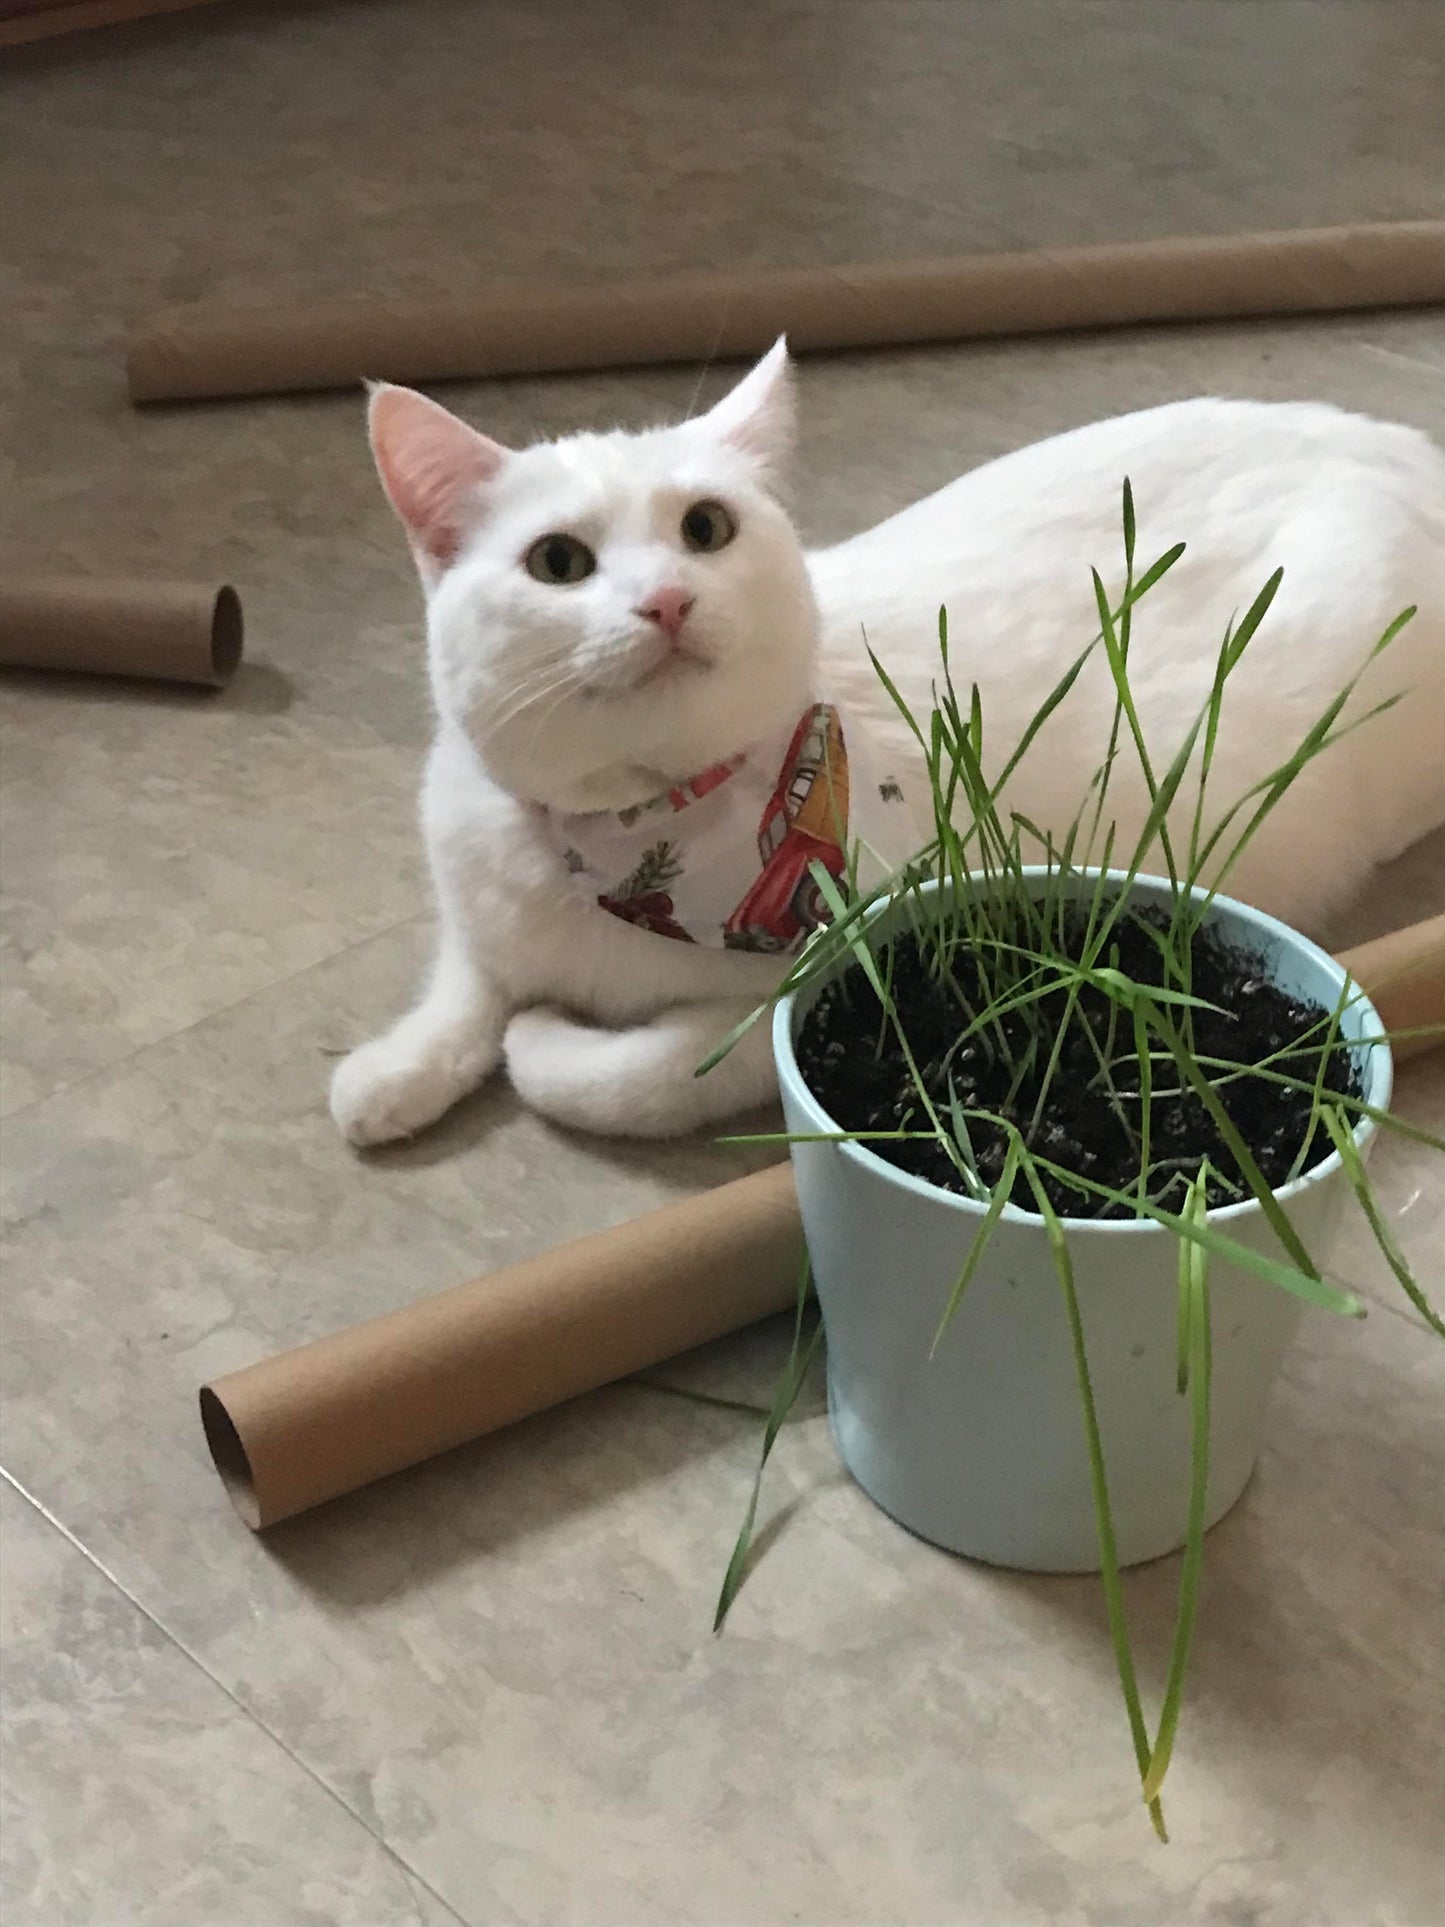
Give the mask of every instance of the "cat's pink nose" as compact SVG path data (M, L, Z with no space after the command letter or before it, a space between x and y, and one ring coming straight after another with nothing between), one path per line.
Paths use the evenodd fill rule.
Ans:
M696 599L680 587L665 587L656 591L637 607L637 614L658 624L670 641L675 641L687 616L694 606Z

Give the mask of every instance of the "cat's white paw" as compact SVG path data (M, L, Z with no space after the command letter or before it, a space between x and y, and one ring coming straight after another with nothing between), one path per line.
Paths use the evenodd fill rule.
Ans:
M495 1043L444 1037L419 1040L394 1032L363 1044L340 1062L333 1076L330 1094L330 1113L345 1137L357 1147L372 1146L412 1136L437 1120L494 1068L499 1054Z
M589 1071L590 1043L599 1034L589 1031L566 1012L542 1005L517 1012L507 1025L505 1051L509 1077L519 1097L529 1108L573 1129L606 1131L622 1093L604 1088Z
M707 1079L694 1076L698 1065L747 1010L747 1005L674 1007L639 1027L615 1030L583 1023L561 1010L541 1006L517 1013L508 1024L505 1043L508 1072L519 1097L533 1110L569 1128L615 1137L658 1138L684 1134L759 1103L777 1091L766 1032L746 1039Z
M648 1029L617 1031L585 1024L561 1009L539 1006L516 1013L507 1026L505 1049L508 1073L516 1093L529 1108L566 1128L608 1136L647 1137L671 1134L681 1127L673 1121L669 1074L650 1061Z

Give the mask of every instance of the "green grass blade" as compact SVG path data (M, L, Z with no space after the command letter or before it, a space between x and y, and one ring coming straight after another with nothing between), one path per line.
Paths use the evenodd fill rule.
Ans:
M803 1336L811 1274L809 1262L805 1255L800 1272L791 1347L765 1425L760 1457L742 1527L735 1543L721 1587L713 1625L714 1633L720 1631L744 1580L766 1466L779 1433L804 1384L823 1331L820 1321L805 1344Z
M991 798L996 800L1010 777L1024 757L1041 729L1068 694L1098 644L1097 636L1079 654L1032 715L1018 743L1007 759L999 776L990 787Z
M1302 739L1292 755L1238 798L1211 832L1192 867L1196 874L1206 863L1232 823L1255 795L1264 798L1215 877L1212 890L1217 892L1229 870L1286 790L1292 785L1301 768L1337 740L1383 713L1401 699L1398 695L1384 700L1331 736L1333 725L1372 663L1388 648L1418 612L1413 604L1396 617L1370 649L1359 669L1340 689Z
M1187 1365L1183 1374L1189 1390L1191 1410L1191 1473L1185 1540L1172 1651L1158 1728L1142 1790L1145 1801L1158 1797L1169 1766L1177 1734L1199 1600L1208 1487L1212 1347L1206 1261L1201 1247L1190 1247L1187 1280L1185 1351ZM1206 1160L1192 1189L1184 1214L1201 1223L1206 1209L1208 1168Z
M1204 719L1202 713L1194 721L1185 736L1179 750L1160 781L1128 867L1130 881L1139 871L1156 836L1162 839L1167 829L1167 819L1187 771Z
M1081 1316L1066 1238L1031 1156L1024 1154L1023 1168L1038 1205L1064 1299L1083 1417L1106 1611L1141 1784L1147 1780L1151 1763L1151 1752L1130 1644L1099 1423L1088 1364ZM1158 1838L1168 1840L1159 1800L1152 1798L1148 1804Z
M1100 990L1126 1007L1132 1008L1140 995L1139 986L1122 972L1107 966L1090 969L1082 965L1075 967L1079 979ZM1187 992L1170 990L1162 986L1150 985L1147 994L1148 1002L1191 1009L1203 1009L1219 1015L1226 1015L1221 1006Z
M1129 598L1131 606L1138 603L1177 562L1186 553L1186 543L1180 542L1173 545L1150 566L1134 585Z
M1147 1195L1151 1160L1152 1118L1152 1061L1147 1022L1136 1002L1132 1010L1135 1047L1139 1069L1140 1137L1140 1172L1138 1188L1138 1203L1141 1207Z
M1192 1290L1197 1260L1203 1255L1199 1247L1180 1239L1177 1254L1176 1379L1176 1393L1181 1396L1187 1393L1189 1384ZM1191 1204L1187 1201L1183 1216L1192 1216ZM1190 1200L1194 1196L1191 1187Z
M728 1055L761 1018L765 1016L771 1005L766 1003L759 1006L730 1030L722 1042L707 1055L694 1072L694 1077L703 1077Z
M1185 879L1186 886L1193 887L1198 881L1202 861L1200 853L1203 830L1205 802L1212 770L1218 729L1231 661L1233 632L1231 619L1217 654L1215 669L1205 707L1205 730L1200 759L1200 774L1196 789L1190 829Z
M1021 1145L1017 1138L1011 1138L1000 1175L990 1197L988 1206L951 1293L930 1346L929 1357L933 1357L991 1240L995 1228L1010 1199L1019 1168Z
M1126 567L1131 584L1136 545L1136 514L1131 479L1127 476L1123 480L1122 499L1123 529Z
M978 1183L944 1126L930 1097L889 991L877 967L876 959L862 936L855 933L848 938L850 950L876 995L891 1025L923 1108L937 1135L966 1181L976 1188ZM820 862L815 861L808 867L817 887L836 917L842 914L845 907L832 876Z
M855 930L849 930L845 940L848 948L885 1011L889 1010L892 1001L877 966L876 960L864 937ZM810 872L835 919L841 921L846 918L847 907L832 876L821 863L815 860L809 866Z
M1237 628L1232 627L1225 664L1226 675L1236 667L1248 644L1259 627L1275 598L1283 579L1284 569L1276 568L1257 596Z
M1325 1106L1321 1115L1358 1202L1382 1255L1415 1309L1438 1336L1445 1337L1445 1324L1414 1277L1408 1262L1385 1220L1371 1189L1351 1127L1337 1106Z
M1151 1201L1141 1207L1144 1214L1216 1257L1251 1273L1314 1306L1342 1316L1364 1318L1365 1308L1356 1295L1334 1286L1311 1270L1305 1271L1266 1256L1218 1231L1208 1221L1195 1225Z
M1445 1155L1445 1138L1390 1111L1381 1109L1347 1093L1332 1093L1333 1102L1361 1118L1366 1118L1379 1126ZM1201 1067L1222 1073L1216 1081L1223 1082L1226 1075L1238 1074L1256 1077L1296 1091L1307 1092L1314 1090L1313 1080L1305 1080L1254 1065L1246 1065L1205 1055L1199 1059ZM1372 1034L1371 1043L1419 1033L1408 1031ZM1437 1027L1422 1027L1427 1034L1436 1034Z
M1170 1050L1183 1077L1190 1083L1214 1122L1234 1161L1281 1243L1302 1274L1320 1284L1319 1271L1260 1170L1252 1154L1214 1088L1197 1064L1195 1057L1152 999L1144 998L1153 1026Z
M901 717L926 754L928 745L916 718L876 653L868 646L868 655L875 672Z
M1196 1225L1136 1191L1123 1192L1091 1180L1031 1152L1036 1167L1086 1195L1105 1199L1169 1228L1180 1237L1197 1244L1213 1256L1250 1273L1312 1305L1338 1315L1363 1318L1366 1310L1355 1294L1338 1288L1312 1272L1300 1272L1295 1266L1270 1257L1222 1233L1207 1220ZM1007 1130L1009 1121L990 1115L991 1120Z
M1305 1168L1314 1144L1326 1098L1326 1081L1332 1057L1341 1040L1340 1035L1342 1019L1352 1000L1353 980L1347 977L1342 982L1335 1004L1325 1025L1323 1036L1314 1038L1313 1047L1316 1057L1316 1068L1310 1096L1310 1114L1299 1147L1286 1176L1286 1183L1292 1182L1299 1177ZM1311 1027L1312 1033L1321 1027L1317 1025Z
M1106 591L1098 569L1091 571L1107 660L1152 806L1158 806L1159 787L1128 676L1126 655L1111 612ZM1177 871L1167 827L1161 822L1157 832L1169 879L1177 885Z

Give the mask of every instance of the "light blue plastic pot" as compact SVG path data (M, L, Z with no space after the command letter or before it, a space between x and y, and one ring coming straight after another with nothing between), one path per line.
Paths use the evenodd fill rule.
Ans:
M1008 1567L1051 1572L1095 1571L1099 1565L1080 1400L1061 1291L1039 1220L1010 1209L1005 1214L934 1357L929 1347L984 1208L893 1168L861 1144L794 1144L793 1166L827 1337L830 1416L837 1447L856 1480L883 1509L915 1533L957 1553ZM1065 1220L1100 1425L1121 1563L1134 1564L1168 1553L1183 1543L1190 1460L1188 1403L1175 1389L1177 1242L1170 1230L1148 1222ZM1300 1301L1262 1279L1211 1259L1213 1363L1208 1523L1216 1523L1239 1498L1257 1461L1269 1392L1303 1309ZM1329 955L1278 921L1220 897L1209 920L1222 935L1258 956L1264 973L1292 993L1333 1009L1346 975ZM1339 1211L1350 1197L1347 1176L1334 1155L1277 1194L1316 1263L1327 1265ZM822 982L779 1002L772 1035L788 1127L796 1135L840 1128L802 1082L792 1042ZM1358 1046L1366 1100L1384 1110L1392 1092L1392 1063L1374 1008L1361 998L1343 1016L1343 1037ZM1280 1257L1282 1251L1259 1206L1253 1201L1212 1212L1210 1220L1236 1240ZM1168 901L1165 883L1139 878L1133 897L1141 905ZM895 905L877 917L870 940L877 943L905 913ZM1355 1141L1366 1155L1375 1128L1364 1120Z

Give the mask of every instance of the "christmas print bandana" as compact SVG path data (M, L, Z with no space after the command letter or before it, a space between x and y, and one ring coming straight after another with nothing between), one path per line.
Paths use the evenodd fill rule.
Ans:
M653 934L712 947L783 954L795 951L829 913L810 866L818 862L836 879L844 871L849 805L848 757L837 710L816 703L786 732L622 812L547 813L550 832L570 873L606 911Z

